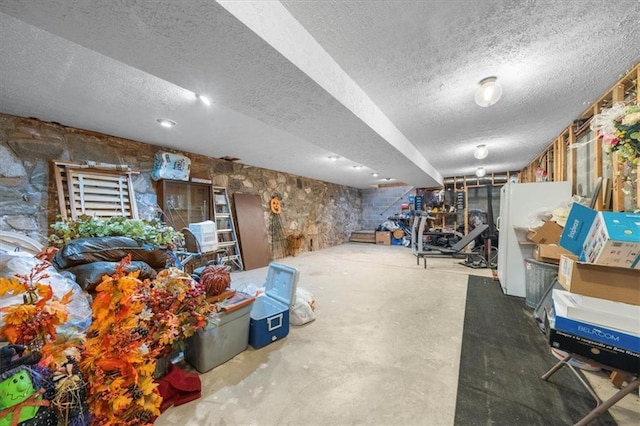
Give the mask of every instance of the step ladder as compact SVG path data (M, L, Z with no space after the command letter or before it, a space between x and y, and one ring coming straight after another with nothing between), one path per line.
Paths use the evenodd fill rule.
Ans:
M218 248L225 250L218 257L219 263L231 266L232 269L243 270L243 264L233 217L230 206L227 190L225 187L218 187L214 186L212 189L214 197L214 215L218 240Z

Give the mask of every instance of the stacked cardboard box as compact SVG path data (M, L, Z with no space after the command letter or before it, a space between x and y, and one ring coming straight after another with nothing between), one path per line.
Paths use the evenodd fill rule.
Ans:
M640 371L640 270L640 215L631 213L599 212L574 202L559 240L559 245L570 253L560 254L558 281L567 291L553 289L554 315L550 330L550 343L553 347L589 358L602 364L636 374Z
M533 251L533 258L540 262L559 264L561 255L571 253L558 245L563 229L563 227L552 221L547 221L540 227L527 233L527 239L532 242L537 243Z
M636 305L640 305L640 234L640 215L622 212L598 212L574 202L560 240L560 245L572 253L568 255L561 255L558 282L573 293Z
M640 306L594 298L575 294L562 290L554 289L552 294L554 311L550 339L550 343L555 347L590 358L603 364L633 373L637 373L640 368Z
M635 269L640 269L640 214L627 212L599 212L574 202L570 211L565 228L561 236L560 245L578 256L581 262Z

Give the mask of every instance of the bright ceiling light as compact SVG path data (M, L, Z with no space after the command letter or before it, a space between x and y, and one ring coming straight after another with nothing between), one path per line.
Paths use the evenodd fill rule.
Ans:
M494 76L483 79L479 83L480 85L476 91L475 96L475 101L479 106L484 107L488 107L493 105L498 102L501 97L502 93L502 87L496 82L497 78Z
M476 150L474 152L474 157L477 159L483 159L487 157L488 155L488 148L483 144L477 146Z
M374 177L378 177L380 175L377 173L372 173L373 178Z
M167 119L158 118L157 121L160 125L166 128L170 128L175 126L177 124L174 121Z
M196 97L203 103L207 106L210 106L211 104L211 102L209 98L203 95L197 94L196 93Z
M478 167L475 173L476 176L479 177L484 177L486 174L486 169L485 171L484 167Z

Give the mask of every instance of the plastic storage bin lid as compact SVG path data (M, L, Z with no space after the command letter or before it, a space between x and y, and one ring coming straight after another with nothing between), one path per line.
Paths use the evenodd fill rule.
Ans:
M273 298L290 307L295 303L297 283L299 277L299 273L297 269L288 266L273 262L270 262L265 287L265 292L269 297Z

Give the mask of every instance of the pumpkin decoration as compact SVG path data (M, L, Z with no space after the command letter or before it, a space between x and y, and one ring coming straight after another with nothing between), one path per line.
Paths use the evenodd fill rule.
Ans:
M206 296L216 296L221 294L228 288L231 281L230 273L228 267L223 265L211 265L205 267L202 272L200 277L200 281L206 292Z
M282 206L277 196L273 196L270 201L270 209L273 214L278 215L282 213Z

